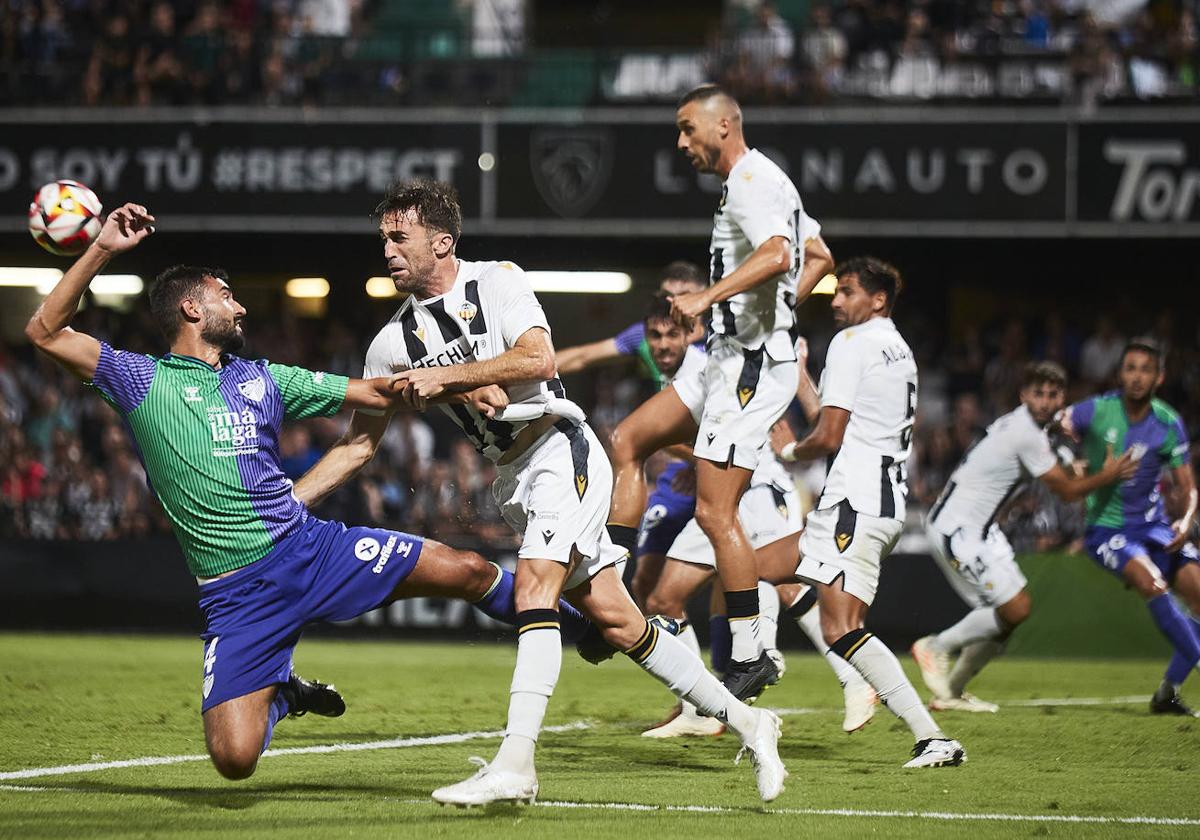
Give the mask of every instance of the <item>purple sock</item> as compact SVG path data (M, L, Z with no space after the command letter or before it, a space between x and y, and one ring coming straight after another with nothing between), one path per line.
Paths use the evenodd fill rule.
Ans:
M510 572L496 566L500 574L492 589L482 598L473 604L489 617L514 627L517 623L514 590L515 576ZM560 615L560 627L563 640L572 643L577 642L590 624L579 611L565 601L560 599L558 607Z
M1181 683L1200 660L1200 635L1194 622L1182 613L1169 594L1165 593L1148 600L1147 605L1158 627L1175 648L1175 653L1168 668L1166 678L1172 682ZM1171 677L1181 673L1184 678L1176 680Z
M1172 657L1165 673L1165 679L1172 684L1179 685L1183 684L1193 669L1193 665L1188 662L1186 658L1177 652ZM1200 622L1190 616L1186 617L1197 637L1200 638Z
M732 652L732 635L727 617L723 615L715 615L710 617L710 638L709 642L712 670L719 674L724 672L728 667Z
M265 735L261 751L265 752L271 741L273 733L273 729L277 722L288 714L289 706L287 701L282 691L277 691L274 699L269 709L268 717Z

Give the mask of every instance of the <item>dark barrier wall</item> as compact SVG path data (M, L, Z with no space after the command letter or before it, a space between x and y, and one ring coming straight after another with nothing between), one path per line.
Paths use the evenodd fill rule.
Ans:
M51 629L156 630L199 633L201 626L194 579L189 576L176 543L168 537L135 542L0 542L0 629ZM1108 656L1168 656L1168 651L1138 600L1084 558L1049 555L1022 559L1035 602L1034 617L1014 635L1009 650L1023 655ZM949 625L966 611L928 556L895 554L884 563L879 595L869 614L868 626L896 649L905 649L917 637ZM422 638L501 638L509 632L462 602L418 598L384 607L344 626L314 628L312 632L329 637L373 635ZM807 641L795 626L784 619L780 637L784 647L807 647ZM689 606L701 637L707 637L707 596ZM516 557L476 546L483 554L511 568Z
M152 205L164 231L371 232L369 213L385 186L396 178L430 177L453 182L461 193L469 235L707 237L721 188L715 176L698 176L675 149L674 111L667 109L606 109L558 111L331 109L313 112L221 108L136 111L26 109L0 112L0 204L23 207L38 185L63 177L87 183L110 205L135 198ZM747 138L790 172L810 212L835 236L1196 236L1200 228L1200 108L1110 109L1089 116L1069 109L877 109L747 111ZM20 230L25 220L13 213L0 221L0 230Z

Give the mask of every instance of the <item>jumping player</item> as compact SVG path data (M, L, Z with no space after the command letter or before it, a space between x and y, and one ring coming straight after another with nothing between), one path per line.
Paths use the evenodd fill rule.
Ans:
M149 293L151 312L172 350L160 358L116 349L68 326L86 287L111 258L135 247L153 232L154 217L141 205L127 203L110 214L96 240L72 266L27 323L26 334L39 349L93 388L126 420L153 486L199 586L199 597L206 624L203 636L202 714L208 752L219 774L233 780L251 776L276 724L284 715L308 712L337 717L345 705L332 687L300 680L292 671L292 653L307 622L347 620L396 599L417 594L471 599L492 616L514 623L511 596L506 609L495 603L496 570L479 556L404 533L318 520L295 497L279 462L278 437L282 420L330 415L345 407L384 410L406 407L386 376L363 380L236 357L244 341L241 322L247 311L236 301L223 271L177 265L161 273ZM447 394L443 400L485 412L504 407L505 396L489 388L472 394Z
M1052 447L1046 428L1063 407L1067 373L1054 362L1032 362L1025 367L1020 407L996 420L958 465L927 515L926 530L935 560L954 589L973 609L961 620L937 634L917 640L911 651L933 696L930 709L995 712L998 708L965 692L965 685L993 658L1001 653L1011 632L1031 614L1032 602L1012 549L996 521L1003 508L1037 478L1064 502L1078 501L1094 490L1131 478L1139 466L1128 449L1118 460L1109 456L1094 474L1077 478L1064 469Z
M1200 556L1195 546L1187 541L1197 512L1197 493L1189 455L1189 441L1178 413L1154 395L1164 378L1162 351L1154 339L1138 338L1126 345L1118 369L1118 389L1071 405L1063 415L1062 428L1082 443L1083 451L1093 470L1099 469L1109 449L1128 451L1139 466L1134 475L1122 483L1099 488L1087 496L1085 543L1094 560L1145 599L1155 623L1176 651L1149 706L1152 713L1193 715L1178 695L1182 684L1200 660ZM1165 471L1184 501L1183 514L1173 523L1168 519L1158 483ZM1192 616L1185 615L1170 596L1171 591L1186 605Z
M804 211L799 195L786 174L763 154L746 146L738 103L717 85L704 85L683 96L677 111L678 147L699 171L716 173L724 182L710 246L712 284L705 290L675 296L673 309L679 317L695 318L712 309L708 364L702 374L679 379L631 413L612 442L616 484L609 524L629 535L636 526L645 506L644 462L653 452L672 444L694 442L697 474L696 520L713 545L732 630L732 657L724 682L737 697L751 698L777 677L777 669L757 636L758 580L754 552L738 520L738 507L773 423L781 416L795 393L798 371L791 334L796 302L805 298L833 263L816 227Z
M797 396L813 429L804 439L784 445L780 454L785 461L830 459L826 481L815 510L810 513L800 543L801 560L794 574L817 588L823 634L832 654L849 662L876 691L880 700L909 726L917 741L908 768L961 764L966 755L958 741L947 738L928 713L892 651L864 628L866 613L876 594L882 561L893 550L903 528L907 490L905 464L910 454L917 393L917 368L912 352L890 317L902 283L897 269L872 257L858 257L840 264L835 272L839 282L831 303L835 323L842 328L830 342L818 392L804 371Z
M470 405L451 404L444 409L481 452L496 463L498 476L492 491L505 518L524 539L518 553L515 596L518 612L518 645L505 737L493 761L467 780L434 791L433 799L444 804L481 805L496 801L533 802L539 790L533 755L541 724L562 667L558 604L560 592L593 619L606 641L707 714L717 716L740 736L754 763L760 796L768 802L780 794L786 773L776 751L781 724L773 713L748 707L732 696L679 641L647 622L630 597L614 565L625 555L609 540L603 524L611 499L611 468L602 447L557 379L549 327L542 308L520 269L510 262L469 262L456 257L462 215L452 186L433 181L395 184L376 209L384 254L394 284L410 295L369 346L365 368L397 375L397 383L414 405L488 385L505 387L511 402L507 412L491 417ZM336 486L356 468L335 449L310 471L321 485Z

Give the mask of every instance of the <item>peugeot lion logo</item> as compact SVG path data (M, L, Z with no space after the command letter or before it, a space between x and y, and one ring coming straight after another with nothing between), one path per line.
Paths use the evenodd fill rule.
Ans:
M562 217L571 218L582 216L592 209L603 195L611 176L613 160L613 145L610 132L600 129L546 129L533 132L531 136L530 162L534 183L539 193L550 209Z

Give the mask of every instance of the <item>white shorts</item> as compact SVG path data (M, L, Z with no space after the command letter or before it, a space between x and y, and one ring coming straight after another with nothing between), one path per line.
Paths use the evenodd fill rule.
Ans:
M1000 606L1015 597L1025 588L1027 581L1016 562L1013 550L998 525L992 524L985 537L958 529L952 535L945 535L927 522L926 531L934 559L955 591L974 608Z
M694 450L695 456L721 464L730 463L752 471L757 465L761 450L767 444L770 427L780 418L795 396L799 380L799 367L796 361L775 361L761 348L756 351L745 350L729 339L715 335L711 340L705 367L672 383L678 396L691 413L699 428Z
M798 495L794 488L783 490L769 484L747 488L739 505L739 518L753 548L758 549L787 536L799 534L803 526ZM684 526L667 551L667 558L716 568L715 553L710 542L694 518Z
M877 590L882 561L893 549L903 530L903 522L897 519L876 517L855 512L845 500L838 505L810 512L800 542L801 560L796 571L797 577L811 584L831 584L841 576L843 590L869 605L873 602Z
M548 431L524 453L510 464L497 466L498 475L492 487L493 495L505 520L523 539L517 558L552 560L570 566L573 554L579 557L578 563L568 571L564 592L585 583L606 567L616 564L627 553L609 540L606 528L613 482L610 462L597 437L586 423L576 427L564 420Z

